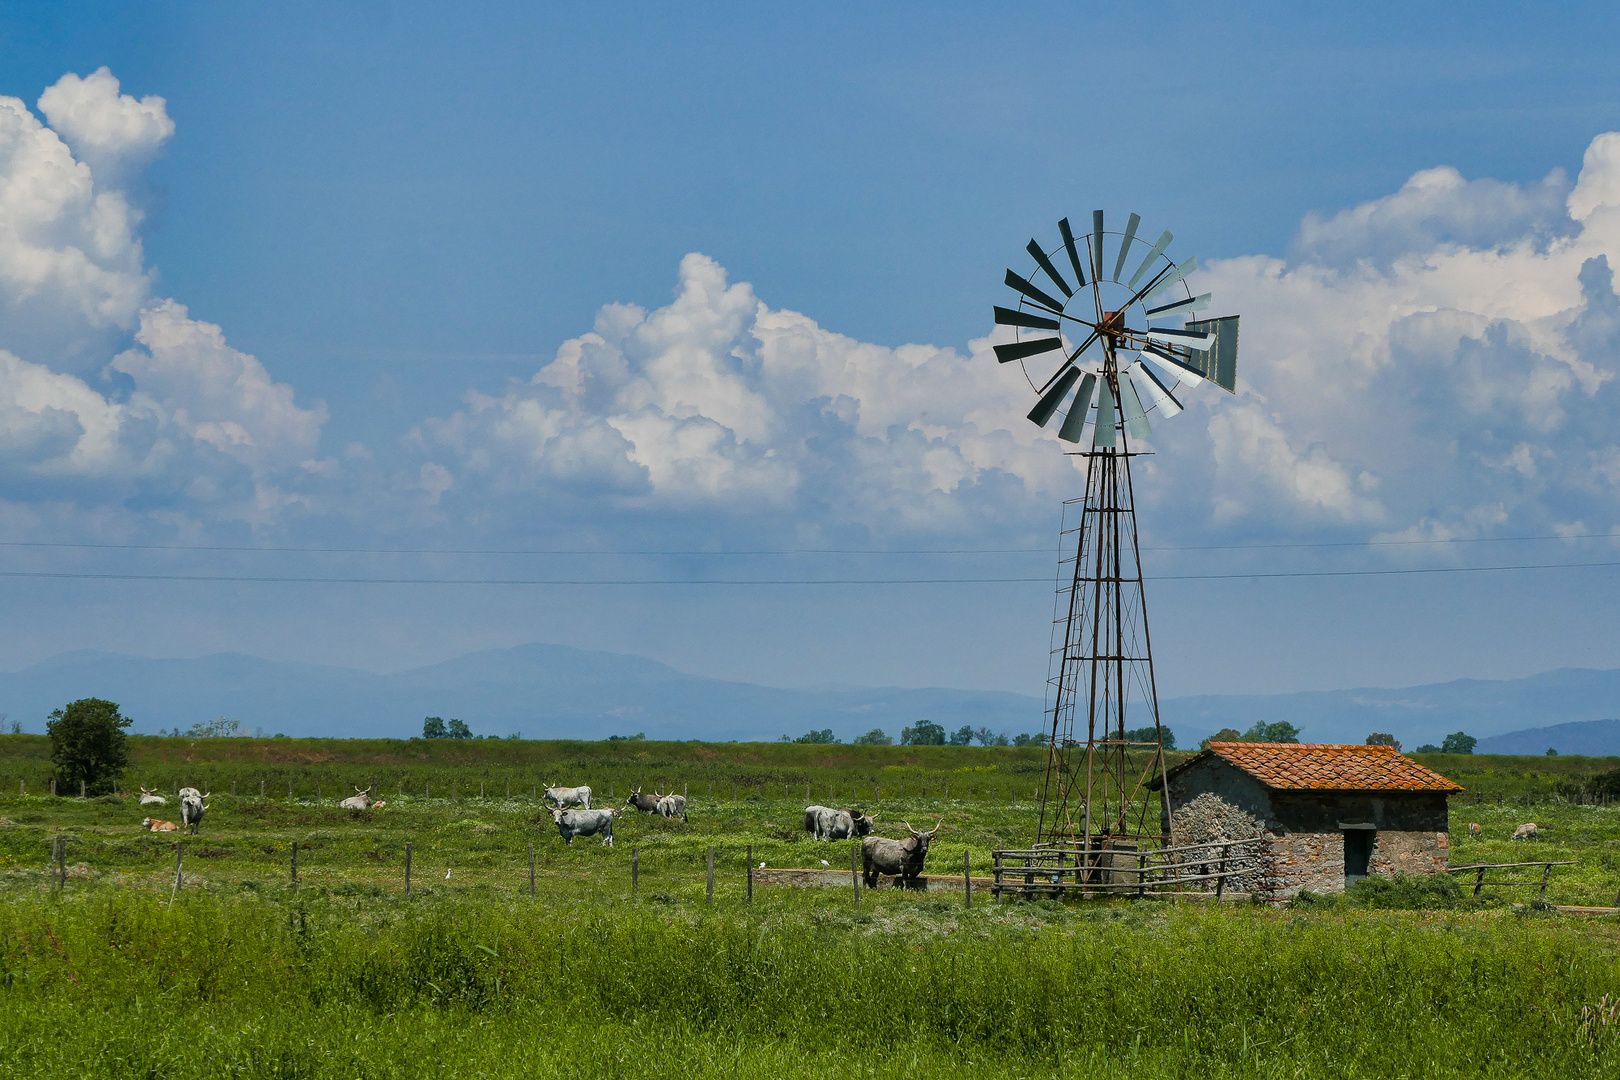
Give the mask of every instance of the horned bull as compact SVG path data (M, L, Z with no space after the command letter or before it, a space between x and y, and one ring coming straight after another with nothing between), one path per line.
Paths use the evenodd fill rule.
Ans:
M192 835L198 835L201 822L208 807L204 801L212 795L202 793L193 787L180 788L181 822L184 829Z
M552 800L558 809L573 807L589 810L592 790L589 786L565 787L547 785L544 789L543 798Z
M911 836L903 840L869 836L862 840L863 883L869 888L876 888L882 874L898 878L896 885L913 888L922 873L929 845L940 827L941 818L931 830L917 831L908 822L904 823Z

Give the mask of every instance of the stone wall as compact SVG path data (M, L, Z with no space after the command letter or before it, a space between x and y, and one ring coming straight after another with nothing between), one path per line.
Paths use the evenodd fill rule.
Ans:
M1377 874L1410 873L1435 873L1445 871L1449 861L1449 842L1447 833L1427 831L1379 831L1376 836L1370 871Z
M1344 891L1344 832L1335 831L1315 833L1274 832L1269 846L1267 879L1263 891L1277 899L1289 897L1306 888L1318 893ZM1448 864L1448 838L1446 833L1427 831L1378 831L1368 871L1373 874L1442 872Z

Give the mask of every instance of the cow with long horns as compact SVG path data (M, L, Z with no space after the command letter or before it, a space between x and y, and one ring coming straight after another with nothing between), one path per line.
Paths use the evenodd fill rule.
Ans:
M167 801L165 797L154 792L155 791L142 786L140 790L139 805L146 805L151 804L166 805Z
M185 787L180 790L181 817L184 828L191 835L198 835L201 822L208 807L205 800L211 796L211 792L206 794L199 792L195 787Z
M922 871L929 846L943 820L942 816L932 829L920 832L904 822L911 836L903 840L867 836L862 841L863 878L867 888L878 888L880 874L895 877L897 886L915 888Z

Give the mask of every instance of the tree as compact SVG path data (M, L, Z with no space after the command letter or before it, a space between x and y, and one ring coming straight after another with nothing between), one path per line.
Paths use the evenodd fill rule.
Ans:
M1243 734L1232 728L1228 727L1220 730L1216 733L1200 742L1200 750L1207 750L1212 742L1231 742L1244 741Z
M625 741L645 741L646 737L644 733L637 733L633 735L610 735L608 741L612 742Z
M1439 753L1441 749L1433 744L1422 744L1415 749L1414 753L1423 754Z
M1044 745L1047 741L1046 736L1039 734L1019 734L1013 738L1012 745L1018 747Z
M964 746L971 745L975 735L974 730L970 725L965 725L949 736L949 744L955 746Z
M132 722L121 715L118 704L100 699L86 697L51 713L47 726L52 746L51 756L58 783L71 787L82 782L89 794L109 794L128 763L125 730Z
M446 738L447 734L444 720L436 716L425 717L423 728L423 739Z
M462 720L451 718L447 724L447 736L452 739L469 739L473 737L469 727Z
M1144 727L1125 731L1124 736L1127 742L1146 743L1152 743L1159 740L1164 750L1175 750L1175 738L1172 730L1166 726L1161 725L1156 731L1153 727Z
M1558 756L1558 750L1554 747L1549 747L1547 751L1545 756L1553 757Z
M1258 721L1242 735L1242 741L1262 743L1298 743L1299 728L1289 722L1283 721L1274 722L1269 724Z
M1460 731L1446 736L1441 745L1440 752L1450 754L1472 754L1479 740Z
M902 729L900 741L902 745L946 745L946 733L942 726L927 720L920 720L913 726L907 726Z
M222 716L216 720L196 723L184 733L185 737L198 738L221 738L236 737L240 735L241 722L228 719Z
M1401 744L1392 734L1373 732L1366 737L1365 744L1371 746L1391 746L1398 754L1401 750Z
M893 740L881 729L877 728L857 737L852 740L854 745L888 746L893 744Z
M1008 735L993 733L988 727L982 726L974 732L974 736L983 746L1005 746L1009 745Z
M831 728L817 730L813 730L794 739L793 742L804 744L835 744L839 742Z

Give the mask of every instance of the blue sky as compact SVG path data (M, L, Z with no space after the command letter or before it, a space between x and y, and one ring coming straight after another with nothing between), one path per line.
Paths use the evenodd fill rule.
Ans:
M532 5L0 6L0 94L17 100L6 129L0 287L0 569L27 573L582 580L1033 578L1023 583L870 586L432 586L13 578L0 580L0 670L80 647L177 656L228 649L386 670L536 639L650 655L702 674L781 684L884 683L1041 691L1058 502L1079 493L1079 475L1020 417L1028 398L987 355L1000 276L1062 217L1136 212L1204 266L1192 283L1244 317L1243 385L1235 399L1206 386L1160 431L1138 480L1162 693L1257 692L1517 675L1562 665L1617 666L1615 567L1395 577L1181 580L1188 575L1434 568L1614 560L1620 461L1614 429L1620 184L1620 83L1609 7L1427 9L1090 5L820 7L798 12L709 4L555 12ZM400 550L797 551L763 556L400 554ZM386 548L391 554L202 548ZM969 549L972 555L804 554Z

